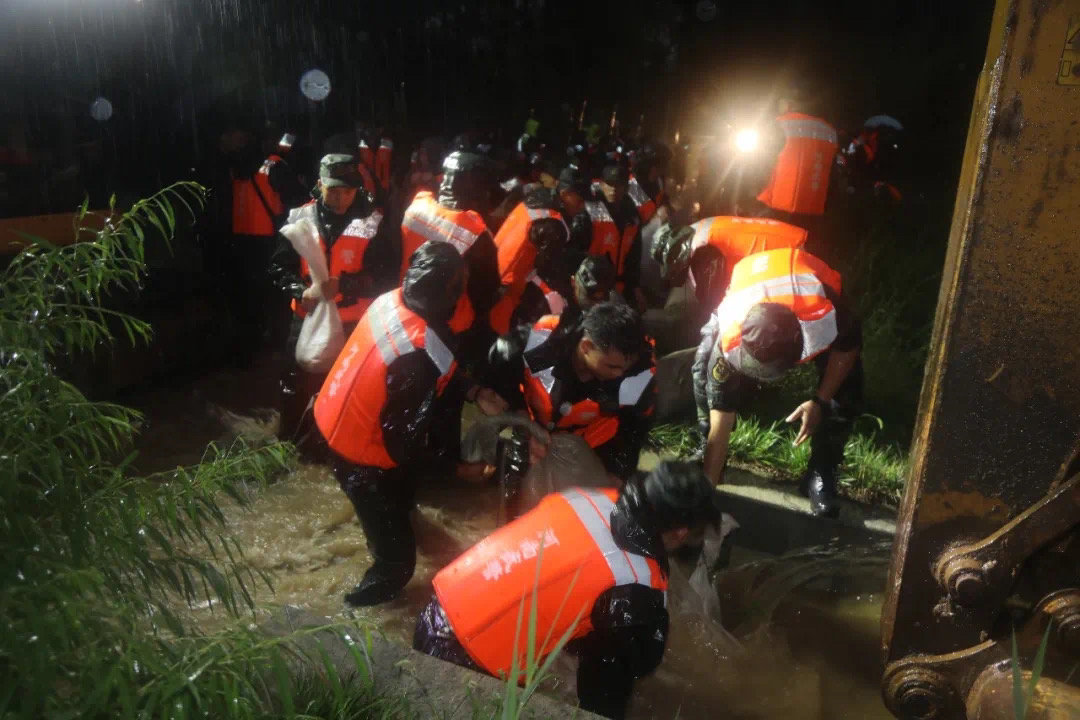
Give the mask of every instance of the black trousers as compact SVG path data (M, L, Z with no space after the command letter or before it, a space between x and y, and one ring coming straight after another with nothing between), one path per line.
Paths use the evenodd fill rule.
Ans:
M365 535L374 562L364 577L365 582L377 580L397 589L403 588L413 576L416 562L416 543L410 515L415 503L416 486L413 472L400 467L387 469L352 464L334 454L332 468L341 488L353 505Z
M844 447L851 434L855 421L861 412L863 405L863 388L864 382L862 361L860 356L838 390L832 402L830 411L819 425L811 439L811 453L808 465L809 470L816 470L824 474L835 472L844 459ZM830 353L826 352L815 358L819 379L823 377Z

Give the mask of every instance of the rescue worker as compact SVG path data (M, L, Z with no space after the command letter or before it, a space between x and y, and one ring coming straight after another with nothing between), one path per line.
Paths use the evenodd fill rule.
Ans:
M360 189L363 181L355 169L356 159L346 154L329 154L321 159L317 189L320 197L290 211L288 221L292 223L304 218L311 220L319 232L321 243L327 255L330 280L326 287L313 286L309 268L285 237L281 237L271 263L271 274L277 287L290 298L293 319L286 348L286 370L281 383L282 402L280 436L285 439L303 440L301 418L313 395L323 383L324 375L306 372L295 364L294 352L303 319L322 297L334 297L346 334L352 330L374 298L394 286L397 278L392 240L370 195Z
M779 101L780 113L775 122L773 146L779 148L768 179L756 197L761 206L760 214L807 229L816 243L829 191L830 174L838 147L838 136L834 127L822 118L796 111L800 101L796 93L790 93Z
M497 205L489 214L489 226L497 232L513 210L530 194L544 186L543 181L546 176L550 183L551 177L545 172L546 160L541 151L537 150L528 153L525 157L521 157L520 152L511 157L514 168L514 175L499 184L499 191L502 196Z
M637 312L622 303L602 302L581 313L543 317L532 326L517 326L494 344L489 357L491 385L516 410L526 410L533 420L552 432L578 433L594 451L617 486L633 474L651 423L655 400L655 366L652 349ZM508 517L516 515L518 489L530 462L546 454L546 446L518 431L509 444L500 477Z
M589 254L606 254L616 267L617 289L624 298L641 312L646 309L647 303L643 292L639 286L641 252L640 241L640 220L637 207L629 194L629 172L622 164L609 164L604 169L601 176L598 199L602 202L603 209L593 201L585 204L593 223L593 241ZM614 240L609 233L609 223L613 224L615 231Z
M375 189L368 190L383 202L390 194L393 141L375 129L370 130L362 124L358 124L356 130L358 151L357 155L359 162L362 167L361 172L366 172L370 177Z
M518 669L525 667L526 633L519 628L521 604L537 615L535 660L540 664L564 635L571 638L564 648L578 657L576 690L581 708L610 718L623 718L636 680L652 672L662 662L670 621L666 605L670 554L685 545L690 532L721 521L715 493L701 471L693 464L664 461L647 475L638 473L620 489L572 489L546 496L537 507L476 544L434 577L434 597L418 618L413 641L415 650L499 678L511 674L516 653ZM535 585L536 608L531 604Z
M578 316L592 306L609 300L615 287L615 270L606 256L587 256L582 260L575 273L569 277L569 294L554 290L538 277L533 277L526 286L509 325L510 329L525 324L530 326L545 316Z
M634 152L633 171L629 179L628 194L637 209L642 225L649 223L659 210L666 204L667 200L664 190L664 180L668 170L672 152L663 144L646 143L639 152Z
M296 137L286 132L277 142L276 146L255 169L243 161L232 168L232 245L228 258L227 274L233 280L231 305L235 308L244 355L249 355L263 345L269 335L280 337L284 329L284 318L269 311L276 299L273 286L267 282L267 268L277 243L277 231L283 223L287 208L303 203L306 193L294 169L286 161Z
M836 157L837 170L843 173L848 194L867 194L894 204L901 204L903 197L901 191L890 181L895 179L901 157L903 126L896 119L886 115L877 115L867 120L860 132Z
M807 237L806 229L767 218L748 218L732 216L717 216L702 219L686 227L676 228L667 223L658 230L653 246L653 257L661 266L663 277L670 287L679 287L689 280L699 303L710 313L719 305L728 287L732 270L739 261L751 254L781 248L799 248L805 244Z
M568 294L569 288L565 280L568 272L564 264L569 231L559 212L553 208L550 193L537 193L533 192L510 213L494 238L503 293L490 312L491 326L498 336L507 333L511 327L529 320L535 321L539 316L522 318L519 308L528 315L527 308L537 306L536 302L521 308L524 294L529 287L535 288L546 303L553 293L561 297Z
M442 180L440 160L444 155L443 142L439 137L428 137L423 140L419 146L413 153L410 159L410 166L405 196L406 203L411 202L419 191L437 192Z
M487 208L492 181L484 158L474 153L456 151L448 155L443 164L444 176L437 195L420 191L405 212L402 223L402 275L413 252L426 241L449 243L465 258L467 271L466 290L450 322L450 330L462 337L461 360L472 367L480 362L494 338L490 330L489 313L497 299L500 286L497 253L493 238L482 217Z
M706 441L704 461L705 473L714 484L721 481L736 413L746 407L759 383L773 383L799 363L815 362L819 378L817 391L786 418L788 423L800 423L795 445L811 439L811 454L804 482L815 515L837 516L838 510L836 499L836 471L842 461L844 447L861 404L863 376L860 354L861 325L841 291L841 276L816 257L799 248L781 248L747 256L734 266L727 294L703 330L693 367L694 388Z
M430 462L431 434L441 428L441 419L460 413L459 393L451 392L451 386L463 383L452 348L454 341L447 325L465 284L464 261L448 243L427 243L414 254L402 287L378 296L363 316L328 375L315 402L314 421L332 453L332 467L339 484L354 506L374 561L359 584L344 597L349 606L369 606L393 599L412 577L415 566L415 539L410 519L418 476L424 475ZM464 397L477 403L482 411L493 415L506 409L506 404L490 390L473 385L464 390Z

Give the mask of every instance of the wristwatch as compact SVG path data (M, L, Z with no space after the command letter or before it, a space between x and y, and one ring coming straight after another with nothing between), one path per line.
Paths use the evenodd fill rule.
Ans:
M824 412L828 413L831 409L831 403L822 399L815 394L809 399L814 403L820 407Z

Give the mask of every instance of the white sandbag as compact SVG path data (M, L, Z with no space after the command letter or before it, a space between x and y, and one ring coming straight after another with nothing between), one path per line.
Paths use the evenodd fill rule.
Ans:
M344 331L337 307L332 298L320 298L315 308L305 316L296 346L295 357L298 364L303 370L313 373L328 372L345 345ZM314 285L325 282L330 278L325 254L319 240L318 230L310 219L303 218L283 227L281 232L290 242L295 250L307 262Z

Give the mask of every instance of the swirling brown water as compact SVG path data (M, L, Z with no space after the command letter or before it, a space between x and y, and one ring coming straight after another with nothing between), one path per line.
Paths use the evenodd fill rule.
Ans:
M759 555L735 546L730 567L716 578L725 625L739 636L737 641L695 612L679 610L680 583L673 584L671 634L664 662L657 672L638 683L631 709L632 718L700 718L816 720L888 718L878 691L881 669L877 638L887 553L886 548L813 550L778 558ZM296 471L254 495L248 508L227 505L228 525L253 565L274 575L274 591L262 591L258 599L267 609L289 603L321 616L335 617L344 611L340 597L359 580L371 559L352 508L325 465L300 465ZM143 455L148 464L160 467L196 460L208 440L266 433L275 422L272 413L252 409L243 401L253 393L269 391L270 382L234 372L218 374L184 390L160 391L140 397L135 404L146 408L151 421L143 440ZM356 613L378 625L388 637L409 643L417 613L431 596L430 581L436 571L495 527L497 504L494 490L449 480L443 484L428 483L419 488L417 526L419 552L416 575L398 600ZM220 621L220 614L200 606L191 610L193 620L209 628ZM572 679L569 663L562 663L560 674Z

